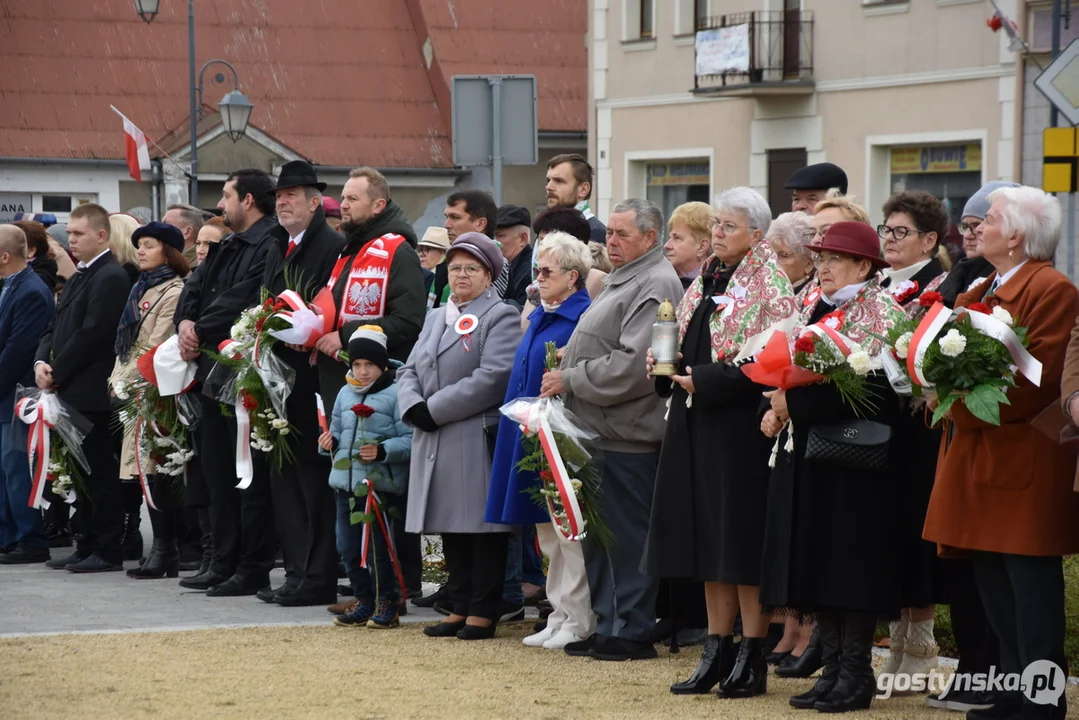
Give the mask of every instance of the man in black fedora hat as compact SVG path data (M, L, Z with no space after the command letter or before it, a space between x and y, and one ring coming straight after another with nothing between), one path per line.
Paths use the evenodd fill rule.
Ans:
M792 200L791 211L801 211L812 214L816 204L825 198L829 190L836 188L841 195L846 195L848 190L848 182L846 173L843 169L832 163L825 162L806 166L792 174L787 181L784 188L792 190Z
M286 402L287 415L297 432L292 434L290 443L294 461L275 471L265 463L257 464L255 482L269 482L272 492L277 533L285 564L286 581L280 588L259 591L258 598L289 607L336 603L337 560L335 538L335 498L327 480L330 469L330 458L320 455L314 439L320 434L315 396L319 389L318 368L311 363L311 349L277 343L272 351L295 371L295 382ZM327 185L319 180L311 164L299 159L283 165L277 182L276 197L277 226L269 233L274 239L268 252L262 285L275 296L290 288L309 302L324 287L345 244L344 237L327 224L321 194Z

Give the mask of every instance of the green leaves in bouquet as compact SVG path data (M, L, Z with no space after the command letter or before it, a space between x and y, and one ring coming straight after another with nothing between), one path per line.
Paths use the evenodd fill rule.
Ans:
M548 370L553 370L558 369L560 362L558 356L558 350L555 342L551 341L545 342L545 368Z
M795 365L826 376L826 382L833 384L840 395L842 401L853 409L856 415L863 417L876 412L877 406L873 400L877 395L870 389L866 375L859 375L847 362L845 356L829 341L819 337L815 342L813 353L795 350L792 360Z

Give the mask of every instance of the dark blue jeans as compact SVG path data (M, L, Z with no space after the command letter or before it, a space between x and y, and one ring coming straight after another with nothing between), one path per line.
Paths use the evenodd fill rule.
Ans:
M386 538L377 524L373 525L370 537L371 546L368 551L368 569L360 567L364 524L351 524L349 502L352 493L335 489L336 509L336 543L350 581L354 597L361 602L372 603L376 598L380 602L398 603L400 593ZM378 494L388 506L392 496L385 494ZM392 535L393 521L387 517L387 525ZM363 498L356 498L357 507L362 510Z
M31 488L31 478L26 447L29 426L20 421L0 423L0 547L20 543L33 547L48 547L41 511L28 506Z

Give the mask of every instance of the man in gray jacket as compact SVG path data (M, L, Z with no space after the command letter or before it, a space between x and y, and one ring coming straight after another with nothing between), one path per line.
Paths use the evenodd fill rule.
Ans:
M631 199L614 206L607 227L607 249L614 271L608 276L606 285L580 320L564 351L560 370L546 373L541 388L543 397L564 393L567 408L599 436L603 455L601 466L602 514L615 539L615 547L609 549L586 541L584 551L593 609L597 616L596 635L564 648L569 655L584 655L603 660L651 659L657 657L652 641L658 580L642 574L639 569L648 528L660 446L664 431L664 404L643 368L659 306L665 298L676 303L684 293L678 275L663 253L659 237L665 226L661 210L649 200Z

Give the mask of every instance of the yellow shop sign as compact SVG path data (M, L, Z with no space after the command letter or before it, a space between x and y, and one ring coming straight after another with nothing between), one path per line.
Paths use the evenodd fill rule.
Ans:
M891 152L891 174L909 174L975 172L981 172L981 148L979 142L954 145L940 145L916 147L892 147Z
M677 162L675 163L650 163L647 167L647 186L694 185L710 185L710 168L708 162Z

